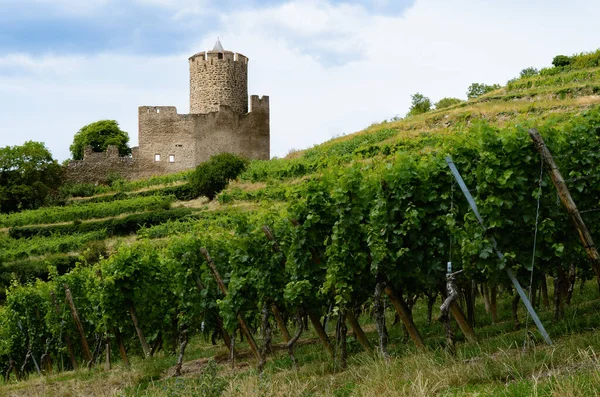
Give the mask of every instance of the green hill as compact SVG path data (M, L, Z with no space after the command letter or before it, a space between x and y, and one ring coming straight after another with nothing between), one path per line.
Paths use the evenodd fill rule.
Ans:
M283 396L460 395L594 395L600 387L597 369L600 277L595 271L527 131L536 127L544 138L593 237L600 237L600 51L568 57L561 65L509 81L506 86L464 102L403 119L383 122L279 159L254 162L214 200L190 199L186 173L132 182L117 181L111 186L71 186L68 205L0 215L0 282L3 304L0 308L0 368L5 377L0 393L10 395L279 395ZM449 260L456 272L457 301L451 312L451 334L438 319ZM546 345L507 277L506 267L515 272L554 343ZM476 201L488 230L482 230L444 160L451 155ZM505 258L499 261L491 245L493 236ZM231 347L237 352L231 363Z

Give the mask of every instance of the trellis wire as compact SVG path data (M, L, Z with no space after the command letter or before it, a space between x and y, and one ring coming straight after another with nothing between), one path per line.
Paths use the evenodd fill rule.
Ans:
M540 204L542 192L542 181L544 168L544 164L543 159L540 163L540 171L537 202L535 224L533 245L531 267L530 275L529 298L530 302L532 300L533 290L533 284L534 270L537 239L538 230L539 222ZM529 312L526 316L525 335L524 343L523 348L523 352L525 349L527 344L528 332L528 328Z

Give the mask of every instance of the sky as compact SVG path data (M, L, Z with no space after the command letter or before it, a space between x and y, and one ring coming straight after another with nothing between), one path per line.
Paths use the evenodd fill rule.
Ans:
M311 0L219 0L0 0L0 146L23 144L27 140L43 141L59 161L69 158L74 134L84 125L103 119L117 120L123 130L129 132L131 146L137 145L137 106L176 106L180 114L189 112L189 85L188 56L212 48L218 36L225 49L249 56L249 94L269 95L271 108L271 156L284 157L291 149L303 149L340 135L354 133L376 122L407 114L412 94L420 92L435 102L444 97L466 98L467 87L474 82L504 84L526 67L547 67L555 55L592 51L600 47L599 1L588 0Z

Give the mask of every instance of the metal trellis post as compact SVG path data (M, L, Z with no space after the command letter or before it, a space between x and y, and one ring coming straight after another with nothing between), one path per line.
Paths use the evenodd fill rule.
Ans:
M549 336L531 303L522 287L510 268L506 266L506 271L520 297L534 321L540 333L548 345L552 345L552 341ZM445 159L452 173L457 181L471 208L483 229L486 230L485 224L478 211L477 206L458 170L452 160L451 156L447 156ZM502 260L504 256L498 249L496 240L493 236L489 236L492 245L499 259Z

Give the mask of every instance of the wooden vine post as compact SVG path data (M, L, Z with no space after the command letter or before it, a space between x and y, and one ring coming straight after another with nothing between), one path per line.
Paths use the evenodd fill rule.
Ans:
M72 296L69 286L66 283L63 285L66 293L66 299L71 311L72 315L74 321L81 338L82 345L82 349L85 357L89 364L93 358L91 354L84 330L78 315Z
M421 350L425 351L426 347L422 338L417 328L416 327L410 314L410 311L406 303L401 296L397 295L387 282L384 291L387 294L401 319L408 332L409 335L417 347Z
M529 130L529 135L533 141L537 150L540 155L557 191L559 198L569 214L575 226L590 261L599 283L600 283L600 256L597 249L576 205L554 160L542 137L537 130L534 128Z
M320 321L320 319L312 310L307 310L308 316L314 328L326 349L333 360L335 360L335 352L333 346L332 346L327 334Z
M274 302L271 306L272 311L279 328L281 332L285 342L288 343L291 338L289 332L277 306L276 306ZM267 239L273 243L273 251L277 252L281 251L280 247L270 229L267 225L263 225L262 229ZM282 267L285 268L285 258L282 262Z
M69 356L74 370L78 370L78 366L73 347L71 340L68 334L65 334L65 340ZM54 293L53 291L50 291L50 293L56 313L60 317L61 312Z
M257 345L254 339L241 314L239 312L236 317L240 326L240 328L247 340L249 344L251 349L256 357L259 363L261 362L262 358ZM219 287L224 295L227 295L227 289L213 261L208 252L205 248L201 248L200 250L207 262Z
M218 313L216 315L217 328L218 327L222 337L225 345L226 345L227 349L231 349L231 340L229 335L224 327L222 319ZM195 277L195 282L199 291L201 291L205 289L204 285L203 285L198 276Z
M350 324L355 334L357 339L361 344L366 351L370 353L373 351L372 346L360 325L352 310L347 310L346 314L346 318Z
M143 351L145 358L151 356L151 350L147 342L142 329L140 326L136 310L133 302L129 301L127 305L131 317Z

